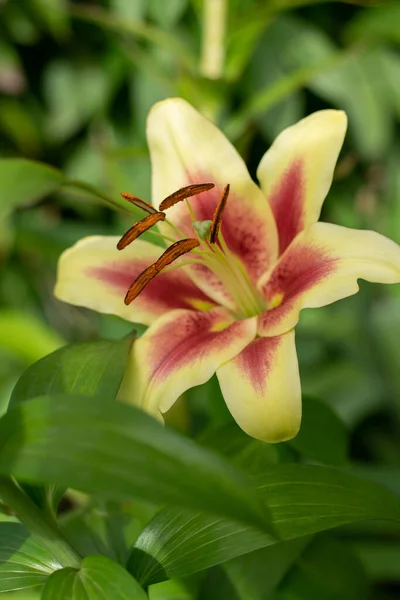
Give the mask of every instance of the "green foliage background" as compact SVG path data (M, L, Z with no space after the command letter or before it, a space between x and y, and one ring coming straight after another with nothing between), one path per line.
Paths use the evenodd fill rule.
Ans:
M375 5L305 0L228 0L225 64L220 78L208 78L201 67L206 31L202 0L116 0L69 2L65 0L0 1L0 158L27 158L46 163L65 173L67 181L54 172L55 183L31 198L29 176L21 181L18 168L12 181L0 164L0 322L0 399L3 412L18 377L28 365L67 342L119 338L132 329L129 323L57 302L52 295L58 255L85 234L121 234L132 221L129 215L111 210L99 196L117 201L122 190L150 199L150 166L145 137L145 117L154 102L170 96L182 96L220 125L239 149L254 173L259 160L279 130L317 109L337 106L349 115L349 130L331 191L324 206L323 219L351 227L375 229L400 243L400 2L381 2ZM350 455L353 471L380 482L400 496L400 286L382 286L361 283L361 294L323 309L302 312L297 341L304 393L323 398L344 421L350 434ZM364 568L375 587L376 598L395 598L400 589L400 530L378 524L339 531L359 561L353 571ZM196 435L208 419L222 425L228 418L217 385L213 382L186 394L186 402L170 417L171 425ZM251 600L264 597L245 585L247 595L241 595L244 574L232 565L227 577L213 572L207 598L212 599L212 588L228 585L227 591L214 597ZM276 599L311 598L300 594L310 574L304 566L314 555L310 546L305 559L294 568ZM321 551L327 565L342 554L331 537ZM189 597L177 589L152 594L152 600ZM27 592L18 596L21 600L35 597ZM320 435L329 442L329 431ZM298 443L308 445L305 436Z

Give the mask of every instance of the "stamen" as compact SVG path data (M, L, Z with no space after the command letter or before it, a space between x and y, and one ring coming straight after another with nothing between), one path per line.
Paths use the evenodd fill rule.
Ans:
M160 203L159 210L163 211L171 207L177 203L185 199L195 195L209 190L216 186L212 183L205 183L203 184L194 184L183 187L178 190L167 197Z
M125 304L128 305L136 298L147 285L159 272L154 264L152 264L142 272L138 275L127 291L124 301Z
M214 212L210 233L210 243L215 244L217 241L218 235L220 228L222 219L223 211L224 211L229 194L230 189L230 185L228 183L225 187L219 202Z
M166 250L155 263L151 265L138 275L129 288L124 300L124 304L128 305L140 294L150 281L166 267L182 255L190 251L200 245L199 241L193 238L188 238L174 243L171 247Z
M158 212L156 208L155 208L150 204L144 200L128 193L123 192L121 195L122 197L139 208L144 210L150 214L153 214Z
M122 237L119 241L117 245L117 250L122 250L131 243L143 233L149 229L158 222L165 220L165 213L156 211L155 213L151 214L134 224Z
M189 238L177 241L168 248L161 256L156 262L155 265L158 270L161 270L170 264L182 255L186 253L199 246L200 242L194 238Z

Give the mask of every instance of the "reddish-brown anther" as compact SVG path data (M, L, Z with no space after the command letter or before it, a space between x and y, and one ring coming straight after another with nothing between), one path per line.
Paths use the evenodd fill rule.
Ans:
M124 299L124 304L128 305L140 294L147 285L159 272L154 263L149 267L139 274L129 288Z
M120 194L122 197L132 204L133 204L139 208L144 210L150 214L153 214L159 212L152 205L144 200L129 193L124 192Z
M215 209L213 216L212 223L210 231L210 243L216 243L222 220L223 213L226 205L229 194L230 189L230 185L228 183L225 187L219 202Z
M158 270L162 270L178 258L184 254L191 251L196 247L200 246L200 242L194 238L188 238L186 239L180 240L171 245L161 256L156 262L155 265Z
M117 249L122 250L136 239L143 233L149 229L157 223L157 222L165 220L165 213L161 212L155 212L154 214L150 214L146 217L134 224L122 237L119 241L117 245Z
M204 183L202 184L192 184L181 188L164 199L160 204L159 209L162 211L167 209L171 207L177 203L190 197L204 192L209 190L216 186L212 183Z

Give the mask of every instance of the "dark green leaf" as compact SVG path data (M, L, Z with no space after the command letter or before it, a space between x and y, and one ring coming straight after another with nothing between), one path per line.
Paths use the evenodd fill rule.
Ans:
M270 509L276 530L282 539L289 539L310 534L340 525L366 519L392 519L398 521L400 517L400 501L384 488L370 481L364 480L332 468L310 465L283 464L269 467L259 478L260 489L266 502Z
M22 159L0 159L0 218L2 218L15 207L31 203L36 201L58 189L64 183L64 175L59 171L53 168L38 162Z
M400 501L379 485L331 468L290 464L265 467L265 473L259 477L261 490L272 515L274 527L283 541L304 536L348 523L369 519L394 519L400 522ZM254 529L241 527L222 519L210 518L204 515L167 509L162 511L148 524L135 544L129 562L129 569L141 583L155 582L167 577L181 577L226 561L263 547L275 544L277 540Z
M104 402L104 397L64 396L40 398L13 407L0 421L0 472L11 473L21 481L59 484L89 492L100 492L119 497L134 497L157 503L168 503L194 509L203 510L253 524L270 531L269 515L252 482L247 476L220 457L200 448L193 442L164 427L144 412L125 404Z
M91 396L100 393L112 400L116 397L123 375L132 341L132 335L119 341L98 341L68 345L54 352L35 363L25 371L17 383L11 395L10 406L20 403L40 395L63 393L81 394ZM54 512L64 492L64 488L52 485L43 487L39 486L25 485L24 489L34 500L39 506L48 507L50 512Z
M276 538L259 530L243 526L233 522L187 511L178 511L174 509L165 509L155 516L139 537L134 547L128 562L128 568L141 583L146 585L174 577L182 577L224 562L238 556L269 545L276 542Z
M348 435L346 427L343 422L336 414L329 405L318 399L307 396L303 398L303 413L301 427L298 435L288 443L304 456L311 459L328 464L337 465L345 464L347 455Z
M116 397L124 372L132 342L132 335L119 341L109 341L105 340L73 344L64 347L41 359L25 371L14 388L10 401L11 406L35 397L43 395L64 393L68 394L93 396L100 393L111 400Z
M266 600L270 598L270 594L275 590L286 574L301 554L310 541L310 538L297 538L299 539L279 543L273 546L267 547L236 558L228 562L224 565L224 569L239 595L242 600Z
M144 591L134 579L124 568L107 557L100 555L92 555L83 559L80 571L71 568L67 568L57 571L47 581L42 594L42 600L89 600L142 600L146 600L147 596Z
M306 549L301 558L285 579L279 590L278 600L320 600L344 600L365 599L369 597L368 590L368 583L363 568L351 550L344 544L338 541L325 538L316 538Z
M10 522L0 524L0 592L4 592L39 586L43 584L51 573L57 569L61 568L61 565L57 563L47 550L42 547L32 537L27 529L22 524Z

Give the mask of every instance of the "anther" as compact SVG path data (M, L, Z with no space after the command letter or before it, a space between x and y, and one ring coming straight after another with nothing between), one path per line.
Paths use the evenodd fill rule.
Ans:
M216 186L212 183L206 183L202 184L194 184L183 187L178 190L167 197L160 203L159 210L163 211L171 207L177 203L190 197L212 189L212 188Z
M217 240L222 220L222 216L226 205L229 194L230 189L230 185L228 183L225 187L219 202L214 212L212 223L210 231L210 242L214 244Z
M175 242L160 257L155 263L151 265L138 275L129 288L124 300L124 304L128 305L140 294L150 281L166 267L178 258L196 247L200 245L199 241L193 238L189 238Z
M147 216L133 225L122 237L119 241L117 245L117 250L122 250L136 239L143 233L149 229L158 222L165 220L165 213L156 211L156 212Z
M171 245L161 256L156 262L155 265L158 270L161 270L170 264L178 258L184 254L191 251L196 247L200 246L200 242L194 238L189 238L180 240Z
M142 272L138 275L127 291L124 301L125 304L128 305L136 298L147 285L159 272L154 263Z
M121 196L132 204L133 204L137 207L144 210L150 214L153 214L159 212L153 206L144 200L133 195L132 194L123 192Z

